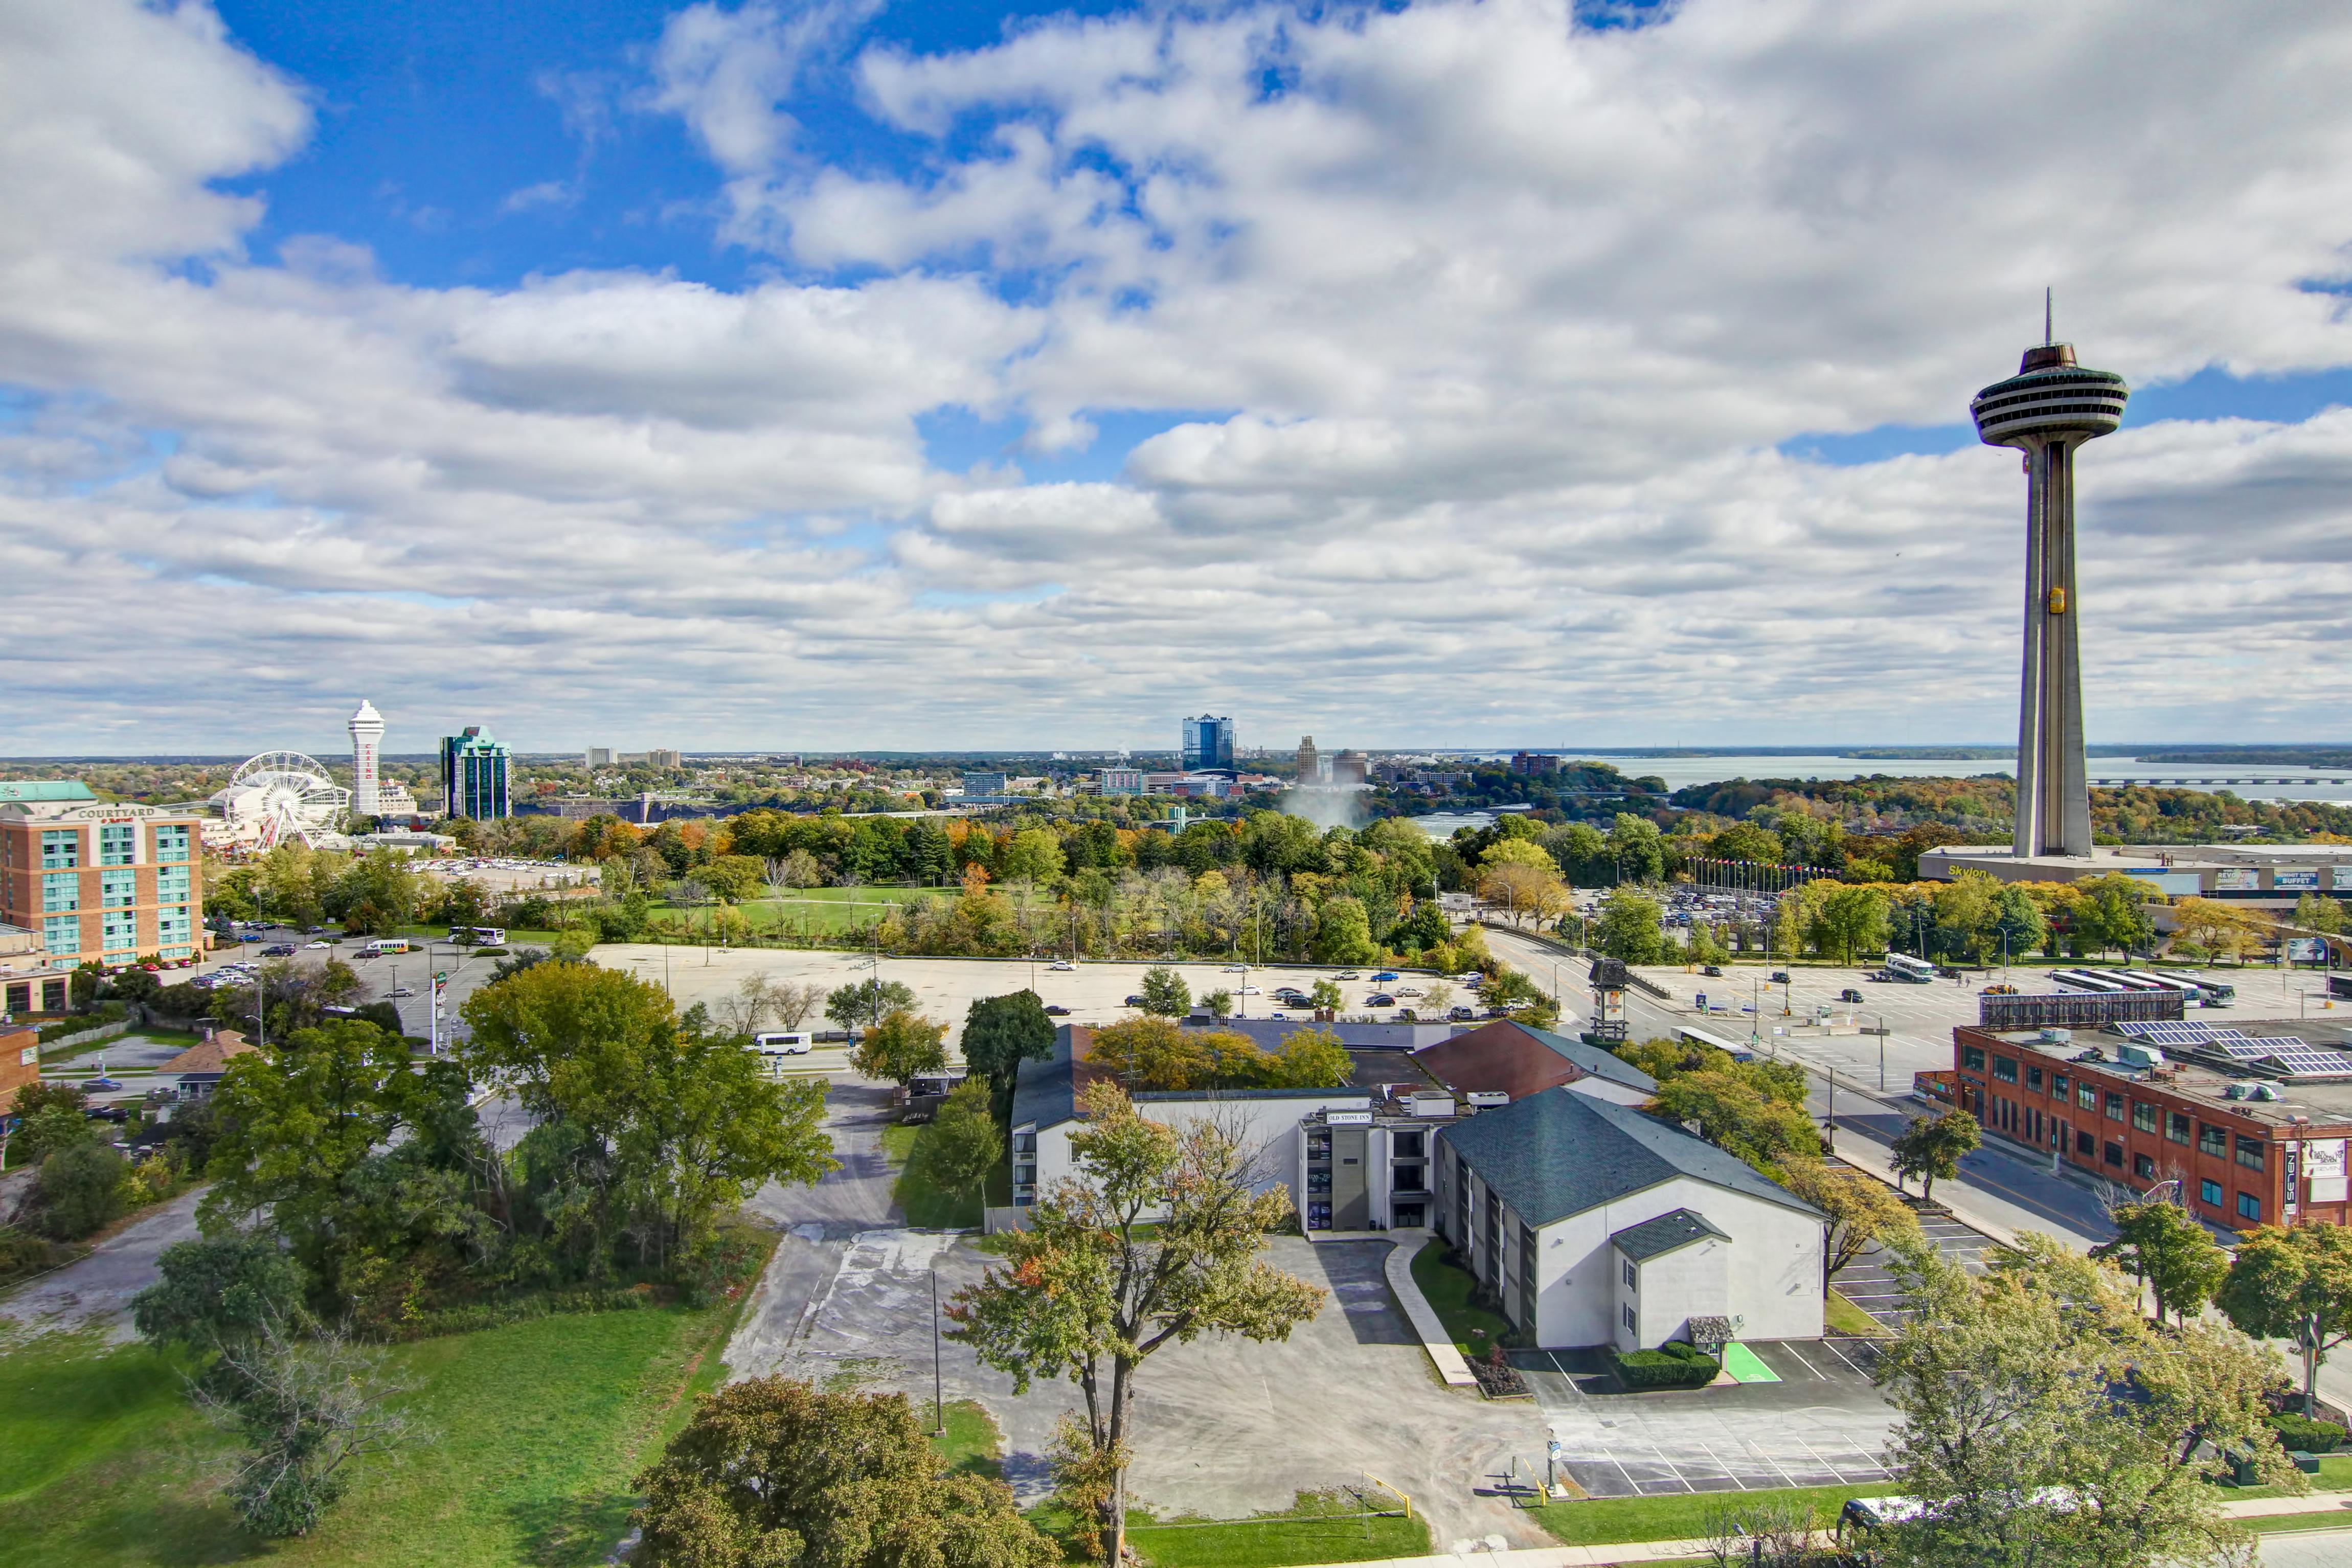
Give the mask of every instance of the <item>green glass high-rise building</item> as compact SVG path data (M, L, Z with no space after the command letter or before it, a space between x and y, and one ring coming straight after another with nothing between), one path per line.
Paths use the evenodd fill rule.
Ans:
M502 818L510 814L510 749L477 726L466 727L460 735L444 737L439 747L446 815L482 820Z

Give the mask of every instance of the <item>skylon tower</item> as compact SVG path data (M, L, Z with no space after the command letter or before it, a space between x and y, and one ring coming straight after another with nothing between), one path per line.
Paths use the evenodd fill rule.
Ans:
M2045 316L2045 343L2025 350L2018 375L1982 389L1970 409L1983 443L2021 448L2028 491L2023 658L2020 721L2014 854L2088 856L2092 844L2082 712L2075 578L2074 451L2080 444L2117 429L2129 392L2121 375L2078 366L2073 345L2051 341Z

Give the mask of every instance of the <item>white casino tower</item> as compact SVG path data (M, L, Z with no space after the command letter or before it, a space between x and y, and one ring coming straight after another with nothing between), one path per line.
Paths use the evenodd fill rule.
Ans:
M379 765L380 744L385 729L384 720L365 698L348 723L352 750L352 785L351 809L355 815L373 817L380 813Z

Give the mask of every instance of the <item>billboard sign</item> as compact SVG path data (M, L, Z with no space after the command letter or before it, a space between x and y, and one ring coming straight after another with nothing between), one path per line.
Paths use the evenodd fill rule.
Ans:
M2327 956L2327 945L2324 939L2315 937L2295 937L2286 939L2284 945L2285 956L2289 962L2324 963Z
M2278 890L2315 891L2320 887L2319 872L2315 869L2281 870L2274 873L2273 886Z
M2229 868L2217 871L2214 874L2214 886L2217 891L2254 891L2260 887L2259 872L2250 868Z
M2310 1201L2315 1204L2345 1202L2347 1198L2347 1139L2305 1141L2303 1145L2303 1173L2310 1181Z

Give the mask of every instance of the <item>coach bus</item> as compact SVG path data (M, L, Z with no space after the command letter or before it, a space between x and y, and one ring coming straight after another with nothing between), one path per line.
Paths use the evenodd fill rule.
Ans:
M1930 984L1937 978L1936 967L1931 963L1902 954L1890 952L1885 957L1884 969L1888 978L1895 981L1916 984Z
M2138 988L2096 971L2083 969L2053 969L2049 972L2049 979L2077 990L2097 994L2113 994L2127 992Z

